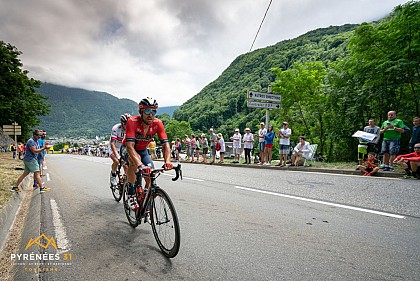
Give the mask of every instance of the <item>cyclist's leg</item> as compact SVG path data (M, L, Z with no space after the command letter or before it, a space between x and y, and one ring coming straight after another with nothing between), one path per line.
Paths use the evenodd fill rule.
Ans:
M138 151L136 152L140 155L142 163L147 166L151 167L153 169L155 168L154 164L150 156L147 151L148 150L141 150L143 151ZM145 181L145 187L146 189L150 187L150 184L151 182L149 177L144 177Z
M112 161L111 172L114 173L116 172L117 168L119 163L117 158L113 152L110 156L110 157Z

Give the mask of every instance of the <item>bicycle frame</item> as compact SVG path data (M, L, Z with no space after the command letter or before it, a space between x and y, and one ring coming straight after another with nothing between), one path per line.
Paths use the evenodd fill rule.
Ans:
M153 169L150 174L151 175L143 175L141 170L136 173L136 180L135 185L136 191L137 193L137 188L142 187L142 181L143 177L147 177L150 179L151 183L140 206L140 208L137 214L137 219L141 224L141 220L144 216L147 209L147 206L151 204L150 203L152 196L155 191L160 188L157 184L156 179L166 170L163 168L156 168L158 169ZM181 166L180 164L173 168L175 170L176 174L174 178L172 178L172 181L176 181L180 177L182 181L182 173Z

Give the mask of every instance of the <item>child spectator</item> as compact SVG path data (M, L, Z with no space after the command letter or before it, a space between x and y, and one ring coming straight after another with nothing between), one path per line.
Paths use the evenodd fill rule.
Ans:
M367 159L364 161L364 165L358 165L358 169L364 173L363 176L371 176L376 173L378 172L379 168L377 164L376 165L377 160L375 157L375 153L369 151Z

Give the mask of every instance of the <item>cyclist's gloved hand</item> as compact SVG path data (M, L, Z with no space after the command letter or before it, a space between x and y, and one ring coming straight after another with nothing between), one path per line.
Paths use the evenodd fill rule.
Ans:
M164 169L167 170L171 170L173 168L173 164L169 162L170 163L165 163L163 166Z
M138 169L142 171L142 174L147 174L147 175L151 173L152 170L151 167L143 165L142 166L138 166Z
M152 168L148 167L150 166L141 165L137 167L136 175L140 170L143 175L148 175L152 172Z

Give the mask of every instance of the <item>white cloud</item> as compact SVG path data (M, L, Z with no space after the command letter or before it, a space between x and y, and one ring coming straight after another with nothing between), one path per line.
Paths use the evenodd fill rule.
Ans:
M164 106L181 104L196 94L205 86L219 76L224 69L238 56L248 51L270 0L190 0L118 1L108 0L100 1L42 0L38 1L22 0L0 0L0 40L10 43L23 52L21 59L30 76L38 80L74 87L106 92L121 98L128 98L136 101L145 96L153 96ZM385 0L308 0L273 1L253 49L272 45L282 40L293 38L316 28L375 20L391 12L394 6L409 1Z

